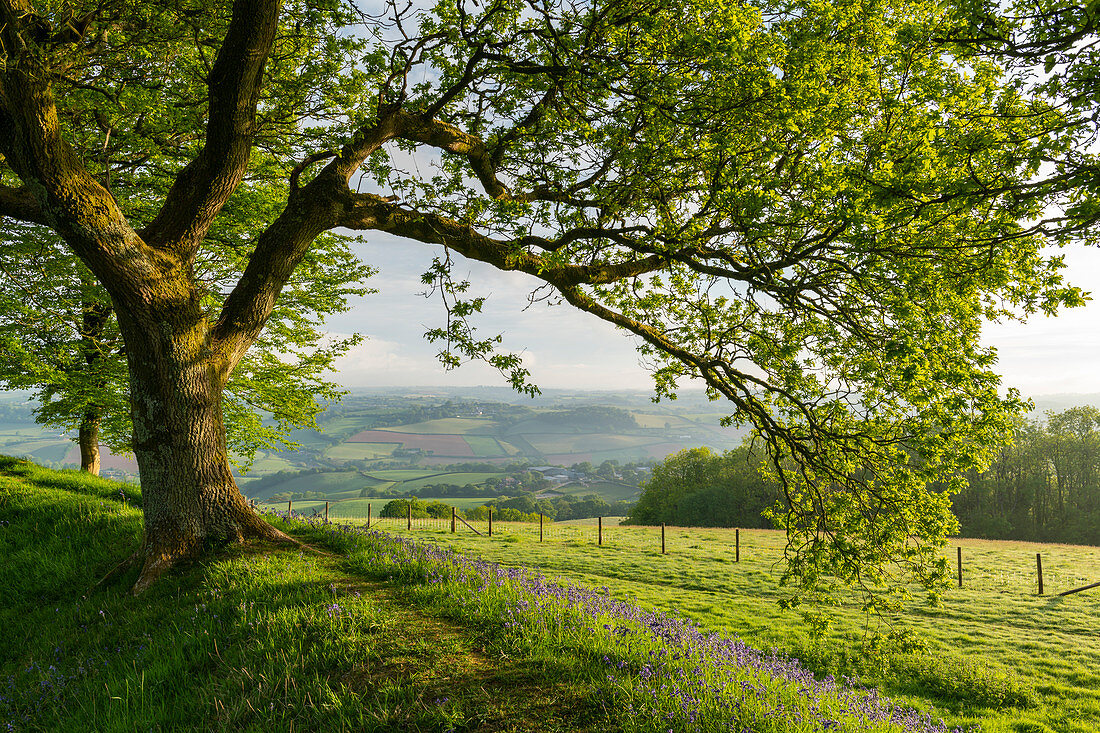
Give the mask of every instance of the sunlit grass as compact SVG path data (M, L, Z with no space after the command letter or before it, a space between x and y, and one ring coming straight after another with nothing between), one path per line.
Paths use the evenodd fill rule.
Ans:
M963 548L964 588L949 591L942 608L930 608L917 601L898 617L870 621L859 611L856 599L835 610L836 624L827 639L813 640L798 613L780 609L783 535L773 531L740 529L741 561L735 563L734 530L666 527L666 555L661 554L660 527L604 527L603 546L597 546L596 527L544 527L544 542L538 542L538 525L495 525L492 540L463 529L453 536L447 527L414 529L413 535L469 554L509 565L535 566L573 581L610 588L617 597L632 599L645 608L674 609L709 629L736 634L757 648L775 648L797 657L820 674L857 675L891 695L934 712L957 726L981 725L983 731L1040 731L1093 732L1100 729L1100 636L1095 631L1100 612L1100 589L1060 598L1053 594L1100 579L1100 548L975 540L951 540L945 553L954 567L957 545ZM1035 553L1043 555L1045 596L1037 596ZM406 534L404 523L393 522L385 530ZM890 645L890 637L907 641ZM911 630L909 638L897 632Z
M0 458L0 558L6 592L0 600L0 621L8 639L0 648L0 726L31 730L436 730L613 731L722 730L785 731L941 729L927 717L831 680L815 680L796 661L755 650L726 634L713 635L679 616L630 600L625 593L554 581L536 571L503 568L425 544L412 544L382 533L272 521L336 555L258 545L231 548L207 562L173 573L137 599L125 593L134 571L101 589L92 586L135 547L141 534L136 489L71 473L56 473ZM505 527L477 548L549 549L512 528ZM592 547L579 537L558 545L597 560L609 557L616 547ZM649 560L674 560L646 549Z

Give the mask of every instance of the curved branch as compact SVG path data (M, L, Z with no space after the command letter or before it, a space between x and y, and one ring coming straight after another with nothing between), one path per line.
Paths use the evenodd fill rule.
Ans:
M159 212L142 233L144 239L155 246L174 246L185 259L192 257L199 243L216 216L242 179L247 168L255 126L256 110L260 98L264 66L275 40L281 2L277 0L236 0L228 29L208 78L209 113L205 144L199 155L179 173Z
M437 120L407 114L399 113L396 118L396 136L409 141L427 144L445 151L467 157L472 169L488 195L494 199L509 198L510 192L497 178L493 161L483 142L478 137L469 134L450 124Z
M347 207L335 225L356 229L380 230L426 243L444 245L467 257L491 264L499 269L524 272L555 284L570 285L583 284L606 284L656 271L667 265L667 258L656 254L635 260L578 265L558 264L527 251L522 246L529 238L501 241L485 236L472 227L438 215L410 210L371 194L354 194L349 191L346 195Z

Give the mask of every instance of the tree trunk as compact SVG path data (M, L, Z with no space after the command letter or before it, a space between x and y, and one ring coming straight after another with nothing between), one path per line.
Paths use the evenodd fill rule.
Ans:
M100 457L99 440L101 419L99 415L89 412L84 415L79 427L78 434L81 462L81 470L97 476L100 474Z
M213 546L255 538L295 543L255 514L238 489L229 469L221 397L228 375L225 359L209 346L209 330L204 318L167 317L154 324L136 323L118 311L129 357L133 446L141 477L145 531L143 546L144 566L133 591L140 593L178 561L195 556Z

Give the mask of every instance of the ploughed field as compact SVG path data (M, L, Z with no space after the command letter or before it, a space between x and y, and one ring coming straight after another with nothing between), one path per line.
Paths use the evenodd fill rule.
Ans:
M955 573L958 547L962 548L963 588L952 587L940 608L930 608L917 596L905 613L868 625L854 597L833 612L836 620L826 639L814 642L798 612L780 609L783 533L769 530L740 530L740 562L735 561L735 532L731 529L666 528L663 556L660 528L617 526L617 521L605 520L601 547L596 520L560 525L545 522L540 544L538 524L495 523L491 539L485 522L472 523L482 537L459 523L453 535L448 521L415 520L410 533L404 519L386 519L374 528L439 544L462 553L511 566L525 565L592 587L607 587L616 598L628 599L647 609L672 610L700 623L703 628L735 635L756 648L781 650L820 674L857 676L896 700L902 700L962 728L979 725L984 732L1100 731L1100 588L1063 597L1055 594L1100 580L1100 548L981 540L950 540L945 552ZM911 629L914 644L877 650L867 642L869 631L879 630L881 639L900 629ZM1042 555L1044 596L1037 594L1036 553Z

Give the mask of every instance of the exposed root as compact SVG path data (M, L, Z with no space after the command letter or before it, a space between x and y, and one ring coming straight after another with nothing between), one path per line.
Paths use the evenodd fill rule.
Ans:
M186 552L172 553L162 551L158 552L150 552L145 555L143 567L134 585L131 590L131 594L136 596L148 589L151 585L175 565L184 560L194 556L194 551Z
M132 595L138 595L148 589L162 576L180 563L198 558L204 554L204 549L208 544L197 538L190 538L186 541L164 544L145 542L143 548L122 563L97 585L101 585L109 578L124 572L138 562L143 561L141 571L131 590ZM246 516L240 517L237 526L238 532L236 537L226 539L226 544L259 540L296 548L323 556L332 556L332 554L303 542L277 529L249 511Z

